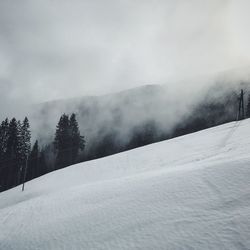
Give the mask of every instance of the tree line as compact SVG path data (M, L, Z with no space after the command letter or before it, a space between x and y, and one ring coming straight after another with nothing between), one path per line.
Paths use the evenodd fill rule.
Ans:
M20 184L24 181L30 180L52 171L80 162L91 160L117 153L152 143L182 135L235 120L236 114L238 109L236 96L231 94L222 100L220 99L216 102L205 101L196 107L191 114L181 121L181 123L176 125L174 129L169 132L160 131L155 121L150 120L135 127L132 132L126 143L120 141L114 130L109 133L101 132L93 142L88 144L88 150L84 150L86 144L84 138L80 133L78 124L75 113L69 115L63 114L60 118L56 127L54 137L49 144L41 146L37 139L31 146L31 134L29 121L27 117L21 122L14 118L10 120L6 119L0 124L0 191L8 189ZM250 118L250 94L245 104L246 108L246 117Z
M84 150L85 144L84 138L80 133L76 116L73 112L70 116L65 114L61 116L57 125L54 140L50 148L51 153L53 153L55 160L53 163L53 167L49 166L47 157L48 151L48 147L40 147L37 139L31 146L31 133L29 121L26 116L22 122L13 117L10 121L7 117L0 125L0 192L14 187L26 181L34 179L55 169L60 169L78 162L79 152Z

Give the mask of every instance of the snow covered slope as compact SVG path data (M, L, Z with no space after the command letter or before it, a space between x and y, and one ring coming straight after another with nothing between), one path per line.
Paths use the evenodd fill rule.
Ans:
M199 132L97 160L76 165L49 174L27 183L25 192L21 192L21 186L0 194L0 250L16 249L54 249L189 249L250 249L250 119L239 122L231 123Z

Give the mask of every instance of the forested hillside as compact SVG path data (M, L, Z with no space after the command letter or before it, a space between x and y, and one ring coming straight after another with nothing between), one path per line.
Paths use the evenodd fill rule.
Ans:
M0 126L1 145L0 156L0 191L8 189L49 172L69 166L76 163L96 159L156 142L197 131L228 122L237 120L239 97L240 90L244 88L245 104L245 114L250 117L250 103L248 97L248 83L235 84L216 84L205 91L197 91L196 95L185 94L194 98L193 100L180 99L176 101L177 96L172 96L164 86L147 86L107 96L82 98L74 100L61 101L43 104L39 108L31 118L31 128L27 116L22 123L15 119L5 119ZM69 116L70 111L74 112Z
M43 143L47 144L51 142L50 138L53 136L53 127L61 113L66 113L75 112L78 118L80 131L86 137L86 147L80 160L86 160L98 158L151 143L171 138L228 122L236 120L238 109L238 99L241 87L245 92L245 108L247 105L247 100L249 83L225 82L215 84L208 88L198 90L194 93L190 93L187 89L183 94L173 93L166 86L156 85L151 85L110 95L97 97L85 97L74 100L63 100L47 103L40 106L36 114L34 121L38 136Z

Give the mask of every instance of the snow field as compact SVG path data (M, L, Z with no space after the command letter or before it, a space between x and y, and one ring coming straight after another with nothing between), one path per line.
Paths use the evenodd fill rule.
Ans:
M11 249L109 249L250 249L250 119L239 122L234 122L202 131L97 160L79 164L51 173L27 183L24 192L18 187L0 194L0 250Z

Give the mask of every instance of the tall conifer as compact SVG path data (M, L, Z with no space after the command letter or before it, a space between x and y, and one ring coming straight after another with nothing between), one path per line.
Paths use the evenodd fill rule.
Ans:
M71 146L70 144L71 152L71 164L72 164L76 163L79 152L79 151L84 149L85 145L85 141L83 136L81 136L78 125L78 122L77 122L75 113L72 113L71 117L70 115L70 119L69 124L70 128Z
M67 166L70 165L71 152L70 148L71 144L70 130L69 123L69 119L68 115L64 114L60 117L60 119L57 126L56 131L54 142L54 146L56 151L56 161L55 166L56 164L56 169L62 168Z

